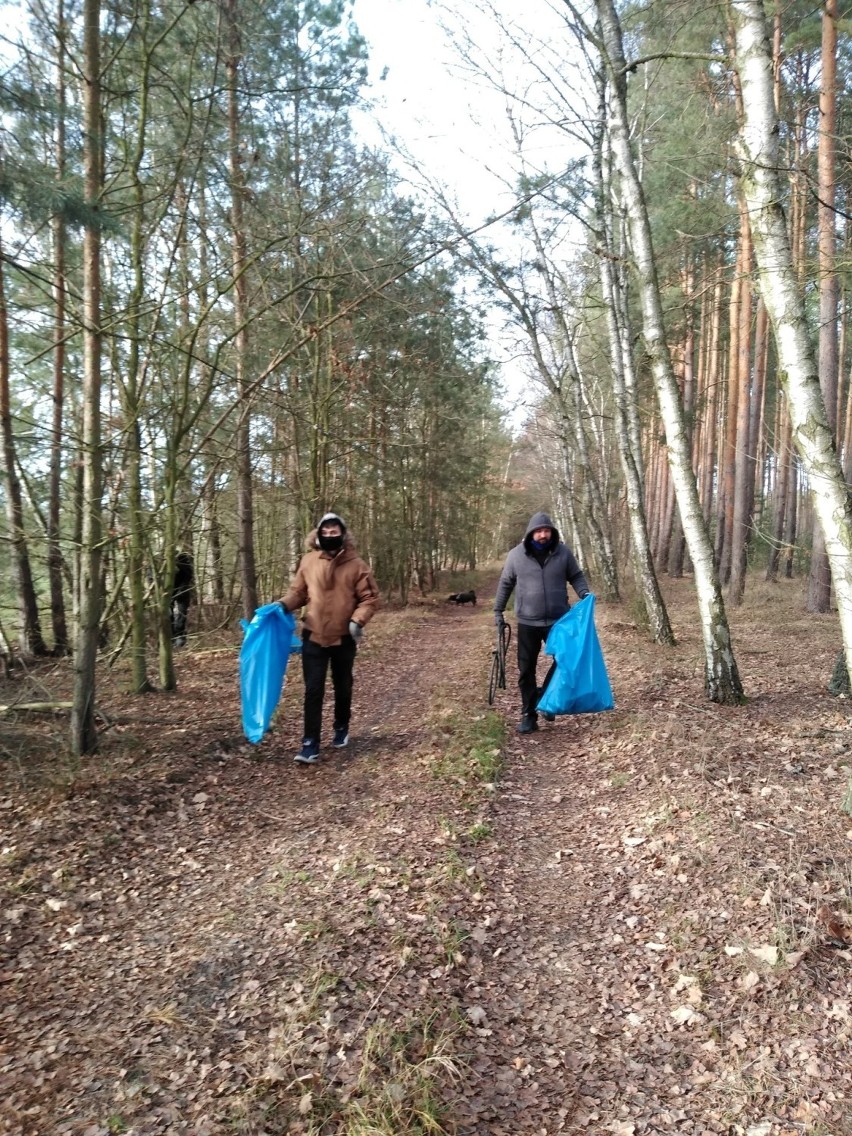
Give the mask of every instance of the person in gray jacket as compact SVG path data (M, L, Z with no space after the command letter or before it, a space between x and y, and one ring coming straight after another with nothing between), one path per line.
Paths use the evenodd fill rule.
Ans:
M511 594L515 591L515 613L517 621L518 683L521 695L521 719L517 727L519 733L528 734L538 730L536 705L553 672L552 665L541 688L536 687L536 670L540 651L553 624L570 609L566 583L571 584L580 600L591 592L582 570L570 548L561 541L559 532L547 512L538 512L531 517L522 541L509 552L499 582L494 603L495 623L499 630L503 625L505 608Z

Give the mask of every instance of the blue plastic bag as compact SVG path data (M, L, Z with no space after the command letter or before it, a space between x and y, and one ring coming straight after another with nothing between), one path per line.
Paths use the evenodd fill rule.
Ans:
M243 730L249 741L256 745L263 738L279 701L284 684L286 669L290 654L301 650L301 641L295 631L295 617L276 603L261 606L256 610L250 623L241 620L244 636L239 658L240 681Z
M544 650L547 655L554 657L556 664L554 672L536 707L538 711L556 714L574 714L604 711L614 708L614 700L602 652L594 624L595 596L589 594L553 625L548 635Z

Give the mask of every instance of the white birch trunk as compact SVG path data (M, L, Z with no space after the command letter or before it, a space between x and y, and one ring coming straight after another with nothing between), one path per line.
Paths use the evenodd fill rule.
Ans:
M814 509L822 527L834 583L847 668L852 675L852 508L820 387L816 358L809 338L803 301L797 282L783 207L778 160L778 119L774 103L769 38L762 0L732 0L731 9L735 26L736 65L742 86L744 113L739 138L743 191L750 213L760 289L775 333L781 378L787 394L795 444L809 479Z
M611 94L609 127L613 156L622 179L632 250L639 281L644 336L666 435L668 457L676 497L694 573L705 658L705 683L708 696L714 702L728 704L741 702L743 692L733 652L724 604L692 467L690 442L666 338L648 214L630 143L626 101L625 65L620 24L612 0L596 0Z
M669 646L675 645L675 638L653 564L644 505L644 478L641 463L641 445L638 449L639 461L631 441L631 416L638 422L637 406L629 407L629 397L636 394L634 385L629 396L626 375L628 362L624 354L628 330L622 326L620 317L628 308L618 289L626 284L617 267L613 247L612 218L608 208L611 198L608 174L605 170L603 147L603 121L605 117L605 83L601 75L599 89L601 126L593 151L599 269L609 342L613 389L616 411L614 422L617 444L623 472L630 529L633 566L635 581L643 600L647 620L654 641Z

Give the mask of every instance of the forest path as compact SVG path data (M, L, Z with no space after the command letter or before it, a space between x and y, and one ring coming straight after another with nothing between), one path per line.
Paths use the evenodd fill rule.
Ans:
M797 594L779 589L768 604L739 615L751 704L742 708L712 707L700 694L700 650L687 629L673 652L645 643L618 605L599 605L598 624L618 703L611 714L562 719L526 739L515 735L514 658L495 710L509 721L500 781L484 784L474 768L495 735L483 696L493 627L489 606L413 608L378 616L357 659L353 745L304 770L291 762L299 741L300 678L291 674L276 727L256 749L240 738L234 650L189 650L179 659L181 688L177 695L127 700L104 677L103 705L116 722L103 754L78 773L65 793L4 795L4 875L0 1089L2 1132L31 1135L350 1133L363 1113L389 1133L417 1132L415 1113L444 1111L445 1129L473 1136L567 1132L780 1134L850 1133L848 1046L852 997L851 954L819 939L813 913L820 900L842 905L848 882L849 819L836 808L850 733L848 707L823 692L836 644L834 621L797 617ZM676 625L688 628L692 601L685 588L671 596Z

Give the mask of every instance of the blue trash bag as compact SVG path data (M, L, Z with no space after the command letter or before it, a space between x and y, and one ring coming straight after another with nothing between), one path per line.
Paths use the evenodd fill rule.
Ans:
M243 729L248 740L254 744L260 742L266 732L281 695L290 654L301 650L301 641L295 631L295 617L276 603L260 606L255 612L251 622L241 621L244 635L239 658L239 663Z
M594 622L595 596L589 594L554 624L548 635L544 650L547 655L554 657L556 664L553 675L536 707L537 711L555 714L573 714L597 712L612 709L614 705L613 695Z

